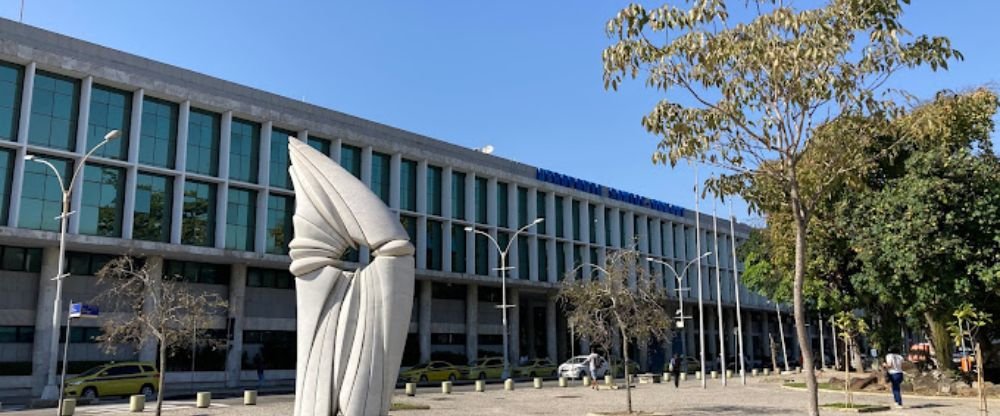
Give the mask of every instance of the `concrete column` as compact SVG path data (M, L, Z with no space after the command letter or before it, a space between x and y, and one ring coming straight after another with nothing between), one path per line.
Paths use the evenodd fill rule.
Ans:
M28 140L29 125L34 81L36 66L35 62L30 62L25 66L22 86L18 128L16 140L19 144L25 145ZM7 225L14 226L18 224L23 178L26 148L22 146L18 148L11 180L11 191Z
M559 362L557 354L557 310L556 297L551 295L546 298L546 320L545 322L547 355L550 360L557 363Z
M491 226L496 226L498 223L497 196L497 182L496 178L488 178L486 191L487 217L487 224Z
M390 160L390 185L389 204L390 208L398 211L400 208L400 197L401 175L401 168L402 158L400 153L392 153Z
M339 165L341 164L341 157L343 140L339 139L333 139L331 145L331 152L330 156L333 161Z
M157 359L157 343L150 338L154 336L148 331L145 331L145 337L151 341L143 345L139 351L139 360L144 361L155 362ZM159 256L150 256L146 258L146 264L148 268L149 278L157 280L162 279L163 273L163 257ZM144 300L143 309L145 313L153 313L156 304L154 299L147 295Z
M622 247L621 234L621 228L624 224L621 224L620 210L617 208L612 208L610 213L611 215L610 222L611 220L611 241L608 246L615 248L619 248Z
M568 196L564 197L563 208L562 206L563 214L563 227L565 235L559 237L565 237L570 240L573 240L573 231L574 227L572 207L573 207L573 198ZM571 268L567 268L568 271Z
M134 222L135 201L137 178L138 173L137 168L142 116L142 109L144 90L140 89L133 92L130 118L129 135L120 139L128 142L127 160L129 164L126 170L126 176L123 206L123 212L122 239L131 239L133 234Z
M542 224L545 228L545 234L551 239L556 237L556 227L555 194L551 192L545 194L545 210L546 208L545 216L546 220Z
M180 244L181 240L183 216L184 189L186 165L186 157L188 133L188 124L190 113L190 101L185 101L179 106L179 111L177 137L177 142L174 166L177 171L181 173L174 177L174 182L171 218L171 231L170 242L173 244Z
M242 367L242 357L244 349L243 340L243 331L245 323L245 298L247 275L247 264L232 264L229 288L229 301L228 316L232 323L230 328L232 332L230 346L226 359L226 386L231 388L239 386Z
M87 141L89 118L89 111L93 82L93 77L89 76L82 80L81 84L76 135L76 146L75 153L81 156L85 155L90 149L88 146ZM84 181L84 177L80 176L73 185L70 207L71 211L76 212L80 212L82 199L82 190ZM78 234L79 226L79 215L71 215L69 219L67 232L71 234ZM81 175L86 174L81 169ZM76 163L83 159L81 158Z
M32 369L31 387L33 396L40 395L47 380L47 375L50 367L51 339L54 330L60 330L52 327L53 309L56 293L56 283L52 278L58 274L58 267L59 251L57 246L43 247L42 260L38 283L38 292L36 304L32 360L33 364Z
M217 185L216 211L215 248L226 248L226 232L228 209L229 159L230 150L231 132L232 112L228 111L223 113L220 119L220 148L218 164L218 177L224 181Z
M557 282L563 277L558 275L558 266L557 245L555 239L549 239L545 242L546 246L548 275L548 282Z
M467 292L465 305L466 311L466 319L465 323L466 331L466 354L468 361L472 361L478 358L478 285L471 283L467 286Z
M365 146L361 148L361 181L371 190L371 181L372 171L371 167L372 163L372 156L373 150L371 146Z
M475 182L476 176L472 171L466 174L466 181L464 185L465 189L465 217L470 224L475 224L476 209ZM476 255L475 234L471 232L465 232L466 250L466 269L468 274L472 275L476 275Z
M419 315L418 328L419 340L420 362L426 362L430 361L431 353L431 321L432 285L430 280L419 280Z
M519 290L516 288L508 288L508 304L515 306L508 310L508 315L510 359L511 365L515 365L520 357L520 314L522 307L519 297Z
M427 219L424 215L417 217L417 228L415 245L416 249L415 258L415 265L418 270L427 268Z
M256 210L255 227L255 242L254 246L257 253L266 253L267 225L267 208L269 175L270 143L273 125L271 121L266 121L261 126L258 168L258 174L259 182L265 187L262 191L258 193L258 198Z
M602 204L598 204L595 208L595 216L596 226L595 226L597 233L595 242L599 246L603 246L607 245L605 229L607 220L605 217L605 206ZM591 260L596 261L596 258Z
M456 215L452 211L453 206L452 202L453 198L452 193L453 167L447 166L442 168L441 195L442 200L441 213L442 217L447 218L454 218Z

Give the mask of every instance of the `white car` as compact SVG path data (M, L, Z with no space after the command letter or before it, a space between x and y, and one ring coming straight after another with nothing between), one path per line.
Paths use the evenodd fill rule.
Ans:
M580 355L571 358L558 367L558 375L562 377L572 378L574 379L589 375L589 364L585 364L587 357L586 355ZM608 369L608 365L607 360L602 359L600 367L596 368L595 372L596 377L600 378L604 376Z

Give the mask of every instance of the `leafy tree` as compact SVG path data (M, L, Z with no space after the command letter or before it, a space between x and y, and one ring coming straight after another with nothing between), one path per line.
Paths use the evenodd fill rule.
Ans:
M606 32L618 41L603 51L605 88L617 89L625 78L646 74L646 85L663 92L665 96L642 121L645 128L661 138L652 161L674 165L683 158L723 168L726 173L708 184L718 194L741 194L757 209L782 205L790 213L795 232L793 299L797 337L801 346L809 394L809 415L818 415L818 399L812 354L806 330L803 289L807 264L807 231L820 200L828 195L829 188L842 180L843 174L869 162L853 148L844 147L828 161L833 175L812 178L816 184L803 188L800 164L806 145L834 119L855 126L853 133L860 138L873 137L867 123L849 123L855 119L886 119L899 110L890 97L882 95L884 82L899 69L927 64L933 69L945 68L949 59L961 56L944 37L912 36L899 22L906 0L831 0L819 8L798 10L778 0L751 0L742 2L747 19L731 19L725 0L699 0L676 6L668 4L652 9L636 4L627 6L608 22ZM765 201L747 191L754 183L769 181L772 192Z
M979 311L970 304L966 303L959 307L953 314L956 322L948 326L956 343L964 344L966 338L974 345L978 395L979 401L979 414L984 416L988 414L984 375L985 364L982 346L983 341L989 342L992 340L981 338L983 328L992 323L992 316L988 313Z
M574 324L575 331L580 336L589 338L590 342L607 348L615 343L616 339L620 340L625 364L626 395L627 411L632 414L631 384L628 364L629 341L634 339L639 345L647 345L652 339L666 339L670 337L672 320L666 309L666 298L663 290L656 285L656 280L639 262L643 258L637 250L629 249L609 252L603 266L591 265L604 273L590 280L577 279L575 270L568 272L560 290L559 299L567 313L567 319ZM635 276L635 281L631 280L630 276Z
M849 312L840 312L834 318L835 324L839 331L839 336L843 338L845 347L844 351L845 355L845 383L844 387L845 397L845 402L848 407L853 407L853 395L850 388L851 374L851 365L846 364L851 361L850 355L857 354L856 341L856 337L864 335L868 332L868 327L864 320Z
M158 343L159 370L159 388L157 393L156 416L161 414L168 355L191 344L191 339L198 339L214 348L218 341L208 336L207 331L213 318L223 313L229 304L216 293L194 293L180 279L173 277L157 278L151 271L150 262L141 262L125 255L109 261L97 274L99 285L107 288L96 300L117 312L102 321L102 335L97 338L106 352L114 352L119 345L127 344L139 347L151 342Z

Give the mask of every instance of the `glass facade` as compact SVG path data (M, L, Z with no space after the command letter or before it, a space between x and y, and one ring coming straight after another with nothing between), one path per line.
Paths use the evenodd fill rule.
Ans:
M148 165L173 169L176 149L177 133L178 104L150 97L143 97L143 103L140 134L139 155L139 162Z
M428 270L442 270L443 235L442 224L440 221L428 220L427 223L426 265Z
M465 273L467 269L466 266L466 233L463 225L456 224L452 226L452 233L451 240L452 245L451 250L451 271L459 273Z
M74 151L76 143L76 130L78 114L79 80L39 71L35 76L31 109L31 119L29 126L28 143L35 145L70 151Z
M517 187L517 207L518 227L522 227L528 224L528 201L527 203L528 190L523 187Z
M489 250L491 249L489 241L485 235L475 234L475 274L485 276L489 274L488 260Z
M509 188L507 183L497 182L496 193L497 225L501 227L509 227L509 214L508 203L509 197L508 190Z
M258 177L260 138L260 124L234 118L231 123L229 165L229 175L230 179L251 183L257 183Z
M403 210L416 211L417 180L416 175L417 162L405 159L401 161L400 176L400 208Z
M289 137L294 135L290 131L274 128L271 133L270 144L269 177L269 186L286 189L291 189L291 182L288 170L290 166L290 160L288 150L288 141Z
M52 169L44 164L33 161L25 161L20 210L18 226L22 228L52 231L60 231L60 221L56 218L62 213L62 189L58 179ZM72 163L68 160L49 157L42 158L53 165L62 178L68 178L72 173Z
M547 214L546 213L546 198L544 193L539 192L536 201L536 218L546 218ZM546 219L545 221L537 225L535 229L538 234L546 234L550 229L552 221L551 219Z
M92 164L87 164L84 169L83 183L79 224L79 233L84 234L111 237L120 237L123 215L123 209L125 178L124 169Z
M273 254L288 254L288 245L292 236L292 218L294 211L294 201L292 197L272 194L268 196L268 203L266 239L266 245L265 252Z
M564 200L562 196L555 196L555 230L557 237L567 238L568 237L565 232L564 227L565 220L564 215Z
M135 203L133 239L166 242L170 242L171 219L173 192L173 181L169 178L152 174L138 173L137 178L137 185Z
M354 176L360 179L361 177L361 148L351 145L343 144L341 147L341 156L340 165Z
M12 175L14 162L14 151L0 149L0 225L7 225L9 210Z
M417 221L416 217L411 216L407 215L400 215L401 224L406 231L410 242L415 245L416 243L417 225Z
M597 244L597 226L596 207L592 204L587 204L588 215L587 216L588 220L589 242L593 244ZM593 257L592 260L596 260L596 257Z
M453 171L452 176L451 189L452 187L451 198L451 213L453 219L466 220L466 205L465 201L466 193L465 191L466 173Z
M390 172L391 156L387 154L376 152L372 152L371 181L371 190L388 206L390 202L390 192L391 188L390 177Z
M21 100L21 94L23 79L23 69L19 66L0 62L0 140L15 141L18 129Z
M235 250L254 251L257 191L230 187L228 191L226 217L226 237L225 248Z
M331 147L331 141L321 138L315 136L309 135L307 140L307 144L315 149L321 153L325 155L329 155Z
M435 166L428 166L427 171L427 196L427 205L426 209L429 214L438 216L442 215L442 168Z
M538 281L548 281L548 252L547 248L548 240L539 239L537 245L538 269Z
M182 227L181 244L204 246L214 246L216 215L216 185L189 180L185 182L182 221Z
M100 85L94 84L91 90L88 124L87 129L87 152L102 141L107 133L113 130L120 130L121 136L117 139L109 142L95 151L94 156L123 160L127 159L128 141L130 128L132 93Z
M186 161L186 171L211 176L218 176L218 166L220 139L220 115L197 109L191 109L189 116Z
M486 178L477 177L475 180L475 222L482 224L487 223L487 200L488 202L487 194L488 182Z
M565 266L566 264L566 251L567 247L566 243L558 242L556 245L556 266L557 278L560 282L565 279L567 270Z
M581 205L579 201L573 199L571 206L572 234L574 240L580 240L581 233L580 228L580 211Z
M530 248L528 238L523 235L519 235L516 242L518 257L518 262L517 266L519 279L524 280L528 280L530 277Z

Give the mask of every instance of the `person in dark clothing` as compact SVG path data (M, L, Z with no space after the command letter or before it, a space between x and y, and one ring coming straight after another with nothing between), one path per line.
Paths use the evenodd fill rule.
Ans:
M680 375L682 362L678 354L674 354L670 362L670 373L673 379L676 388L680 387L679 386Z
M259 350L253 357L253 362L257 372L258 382L258 388L261 386L264 380L264 375L265 365L264 358Z

